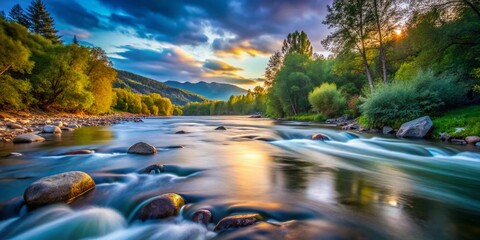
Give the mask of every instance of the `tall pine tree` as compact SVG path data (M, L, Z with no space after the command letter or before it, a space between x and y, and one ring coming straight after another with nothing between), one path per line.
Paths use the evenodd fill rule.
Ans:
M31 24L30 26L30 30L50 40L54 43L60 43L60 36L57 35L57 31L54 27L54 21L46 9L43 2L40 0L33 0L27 10L29 19Z
M79 44L77 38L76 34L75 36L74 34L73 42L71 42L75 45L78 45Z
M23 9L19 4L17 4L13 6L9 13L9 20L15 22L16 22L28 28L30 27L30 24L28 18Z

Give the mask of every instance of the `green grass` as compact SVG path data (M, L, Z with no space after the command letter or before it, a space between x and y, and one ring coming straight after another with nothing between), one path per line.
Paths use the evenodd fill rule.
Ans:
M300 121L310 121L319 122L323 122L328 119L327 118L321 114L312 114L306 113L308 114L300 114L292 116L289 116L288 115L287 120Z
M454 137L459 138L463 138L467 136L480 136L480 106L478 105L476 106L472 106L461 108L447 112L443 115L433 118L434 133L434 137L438 138L440 133L447 133ZM459 132L455 132L456 128L463 128L466 130Z

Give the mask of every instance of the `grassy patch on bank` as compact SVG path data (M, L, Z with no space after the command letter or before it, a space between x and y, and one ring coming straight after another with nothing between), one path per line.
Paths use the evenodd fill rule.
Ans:
M447 133L454 137L479 136L480 134L480 106L472 106L461 108L447 112L443 115L432 119L434 128L434 135L437 139L440 133ZM464 128L464 130L460 132L456 132L456 128Z
M300 114L296 115L287 117L287 120L298 121L306 121L323 122L327 120L327 119L324 115L320 114Z

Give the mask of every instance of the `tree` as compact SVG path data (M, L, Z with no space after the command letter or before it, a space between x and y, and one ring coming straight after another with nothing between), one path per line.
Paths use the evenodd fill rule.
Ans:
M303 54L307 56L309 58L311 58L313 53L313 49L311 45L311 43L307 35L304 31L300 32L296 31L288 34L287 38L283 41L282 52L282 56L285 56L289 54Z
M379 48L379 53L382 65L383 79L384 84L387 84L387 71L385 51L384 40L390 36L391 36L397 26L400 19L400 14L399 7L397 4L398 0L373 0L373 13L375 26L377 35L376 38L378 40Z
M6 20L6 16L4 11L2 11L4 10L0 11L0 20Z
M42 0L33 0L27 10L28 12L28 17L30 21L30 27L31 31L40 35L52 41L52 43L61 43L60 38L57 34L57 30L54 27L54 20L46 9Z
M270 58L267 64L267 66L265 72L265 79L264 86L267 88L271 87L278 71L280 70L282 66L283 58L280 52L281 51L276 51Z
M18 23L22 25L28 29L30 27L30 23L28 17L25 13L22 7L18 4L17 4L13 6L9 13L9 17L10 21L12 21Z
M88 60L86 70L85 72L88 77L90 83L88 89L92 92L95 97L94 101L90 108L89 107L89 112L97 114L105 113L109 111L112 104L112 100L113 94L112 85L116 78L117 74L116 70L112 67L112 63L108 59L107 55L103 49L96 47L88 49L89 53Z
M78 45L79 44L77 38L76 34L75 36L74 34L73 42L72 43L76 45Z
M431 9L436 9L442 11L448 10L452 10L457 13L466 10L464 9L469 9L480 19L480 0L411 0L411 7L417 11L423 12L427 12L433 10Z
M337 53L354 49L361 55L365 71L371 91L374 92L374 83L367 56L367 45L370 43L369 38L373 29L371 28L373 19L374 19L369 8L371 7L367 0L356 0L352 1L348 0L334 0L331 6L327 4L327 9L328 13L326 19L323 23L334 29L334 30L322 43L325 47L327 49Z
M332 117L340 114L343 109L345 109L347 101L340 91L339 91L334 83L324 83L319 87L315 88L312 92L309 93L308 98L309 102L314 110L323 114L328 117Z
M12 71L16 72L25 73L29 72L33 66L33 62L29 61L30 53L27 47L22 44L23 43L12 37L15 31L22 31L26 32L26 30L19 28L19 25L12 23L7 23L3 21L0 24L0 76L7 73L7 71Z
M34 95L37 100L40 107L47 109L50 107L56 107L64 110L73 111L80 111L88 109L92 104L94 100L93 94L88 89L89 84L88 77L84 72L87 65L88 50L74 45L54 45L46 49L44 53L36 57L36 64L31 79Z

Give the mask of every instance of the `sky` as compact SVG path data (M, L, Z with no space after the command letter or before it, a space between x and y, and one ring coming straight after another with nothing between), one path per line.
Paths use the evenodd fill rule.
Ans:
M274 52L281 49L282 41L290 32L303 30L308 34L315 51L321 54L325 52L320 42L328 35L329 29L322 22L326 14L326 7L332 0L151 0L44 0L47 9L55 20L55 26L65 43L71 42L75 34L82 45L101 47L106 51L115 68L130 71L162 82L170 80L182 82L196 82L200 81L230 83L246 89L263 84L264 71L270 55ZM18 3L26 10L31 0L0 0L0 7L7 15L13 5Z

